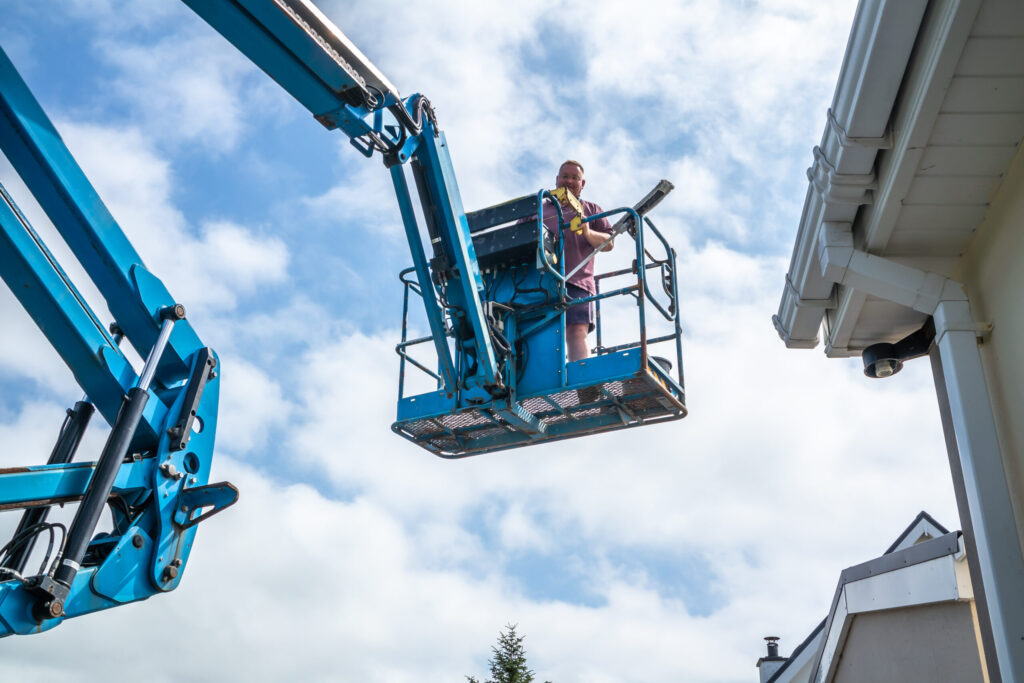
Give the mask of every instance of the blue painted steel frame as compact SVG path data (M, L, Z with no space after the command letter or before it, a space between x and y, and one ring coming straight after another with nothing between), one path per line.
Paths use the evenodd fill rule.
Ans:
M156 339L158 331L158 311L174 302L160 281L147 271L138 256L7 57L0 50L0 146L103 295L110 310L132 345L143 357ZM125 358L102 329L89 325L76 326L77 332L54 328L55 317L45 321L35 318L44 330L54 329L48 338L57 347L70 347L61 352L100 411L109 422L115 418L122 394L138 380ZM52 261L52 256L26 248L21 266L30 268L25 277L46 282L50 300L60 307L62 315L69 320L80 318L81 296L67 288L65 274L50 272L44 261ZM187 357L202 345L188 322L176 327L157 374L167 385L184 379L188 370ZM20 219L9 204L4 215L8 244L39 239L18 234ZM154 424L161 420L160 402L151 402L144 425L145 434L155 436ZM70 346L87 348L99 358L93 364L73 364L68 356L83 360ZM8 283L16 293L28 286L27 280ZM98 365L107 366L96 373L91 372Z
M441 378L449 394L487 399L499 375L481 300L482 284L446 143L429 116L421 125L418 95L400 103L394 90L369 87L300 15L311 8L270 0L184 0L190 7L306 106L325 127L342 129L366 157L384 145L395 149L390 165L414 160L420 165L443 243L451 258L448 287L443 298L432 282L401 167L392 175L421 281L430 283L430 295L424 298L441 359ZM236 493L229 484L206 487L215 434L219 381L213 373L196 407L200 430L185 450L173 449L167 430L183 412L190 386L205 370L200 360L208 353L186 320L174 324L168 345L159 357L144 414L128 451L135 457L119 467L110 496L125 503L124 512L115 511L115 533L90 545L96 556L76 573L58 618L40 618L35 590L19 578L0 582L0 635L43 631L65 618L141 599L176 587L190 551L197 521L233 502ZM144 358L155 345L163 311L175 303L160 280L149 273L5 54L0 53L0 146L96 286L127 339ZM113 425L129 391L139 385L140 377L5 190L0 201L0 273L69 367L101 415ZM82 499L93 484L96 463L72 463L0 470L0 508L14 509ZM472 332L451 358L443 332L451 328L445 316L461 318ZM384 125L384 107L413 124L414 134L400 136Z
M455 393L459 384L458 377L448 345L444 314L439 306L433 285L426 289L416 286L423 301L425 311L438 359L440 378L450 395ZM413 260L418 282L432 283L428 261L425 254L403 167L397 164L390 169L410 250Z
M476 371L470 374L467 367L460 374L460 388L469 392L468 400L490 400L488 391L472 391L493 386L498 382L497 363L488 328L482 302L483 285L469 229L444 134L434 128L432 123L426 122L414 155L424 170L425 181L433 203L442 245L447 252L456 275L456 288L446 288L447 301L468 323L472 331L472 337L464 348L470 351L475 360ZM410 245L415 238L407 223Z
M182 0L297 99L327 128L340 128L364 156L383 151L393 179L439 361L438 377L444 388L423 402L456 413L461 406L487 404L529 440L546 429L515 403L515 372L508 392L493 342L481 278L447 143L418 95L399 102L398 93L381 79L360 74L338 51L345 39L314 9L297 0ZM64 606L68 617L140 599L175 588L190 551L197 521L235 501L231 485L206 486L215 435L219 380L212 374L195 406L201 427L185 450L169 444L168 429L188 407L190 389L208 370L202 359L211 354L185 320L174 325L167 348L160 356L143 418L131 445L132 460L121 464L110 495L126 504L115 516L114 535L94 542L95 558L78 572ZM98 288L128 341L145 357L155 345L163 311L175 303L160 280L149 273L4 53L0 53L0 146ZM105 420L115 423L126 392L139 385L139 377L6 191L0 202L0 272L68 365ZM0 470L0 507L43 505L81 498L92 484L94 462ZM17 579L0 582L0 635L46 630L62 620L33 617L31 591ZM596 360L586 373L565 363L564 309L557 314L558 386L569 389L603 363L602 378L633 370L628 349ZM401 163L411 162L419 174L421 199L447 261L443 272L434 272L426 256ZM640 323L644 331L645 268L639 268ZM640 369L648 372L646 345L646 335L640 340ZM513 337L530 337L537 330L516 330L511 320ZM385 126L385 108L403 125ZM457 344L450 350L447 338L455 331ZM560 257L556 280L565 281ZM558 285L562 305L566 303L564 284ZM644 250L641 237L636 246L640 261Z
M169 443L168 429L185 410L190 384L206 372L204 347L186 319L175 324L155 370L143 419L130 445L131 459L119 465L110 496L116 526L109 535L94 538L87 556L91 558L74 577L63 605L63 616L42 619L33 610L39 599L29 582L16 578L0 582L0 636L32 633L50 629L66 618L134 601L174 589L182 577L196 531L194 522L232 503L238 493L228 484L207 487L216 431L219 381L215 375L208 379L196 405L197 427L183 450ZM159 279L148 272L5 53L0 50L0 147L93 281L126 337L145 358L157 340L163 310L176 304ZM113 425L129 391L141 379L6 190L0 187L0 274L58 352L101 415ZM81 500L94 479L95 461L0 469L0 509L11 510Z
M440 390L412 396L404 395L407 347L433 340L429 337L408 341L403 317L403 338L397 349L401 357L398 411L393 431L445 458L452 459L524 446L541 441L558 440L685 417L687 413L682 368L682 334L674 251L651 221L630 208L617 209L585 218L585 223L626 212L640 228L633 235L637 267L597 276L632 276L636 280L630 285L575 300L566 293L563 231L569 228L549 191L541 190L536 195L537 262L508 266L487 274L485 300L516 304L516 311L504 319L505 333L513 350L505 366L509 397L485 403L473 402ZM565 351L565 311L570 304L602 301L623 294L637 299L639 341L609 349L600 347L600 316L598 320L598 355L582 361L567 362ZM565 396L612 383L640 391L633 398L652 401L661 406L631 415L628 406L606 394L605 410L590 410ZM554 253L550 257L544 245L545 228L540 208L551 199L559 220ZM663 342L674 342L675 375L649 358L649 346ZM672 325L672 331L652 339L647 335L647 305ZM670 303L663 305L650 288L647 272L653 268L660 272ZM666 251L660 260L649 253L644 237L652 234ZM531 423L523 402L530 402L536 415L548 415ZM450 450L436 445L441 442L464 443ZM403 277L407 290L420 284ZM513 405L521 408L518 414L512 414ZM486 416L500 417L504 425ZM561 404L570 400L569 410Z
M399 102L395 91L366 88L344 59L328 50L332 39L329 26L314 26L318 21L304 22L295 12L303 3L265 0L182 0L303 105L327 128L340 128L364 155L372 156L374 137L400 147L389 162L398 202L418 278L425 288L424 305L440 362L440 371L447 393L463 395L472 400L488 400L499 375L480 295L483 288L446 140L429 117L421 121L422 129L403 137L393 137L384 123L384 109L404 108L409 120L417 120L418 94ZM453 273L454 286L445 290L449 311L438 306L441 297L431 277L402 164L412 161L422 167L431 206L423 210L431 210ZM445 318L454 315L467 323L473 335L452 353L441 330L451 329ZM475 358L471 373L465 359ZM368 103L367 94L377 101Z

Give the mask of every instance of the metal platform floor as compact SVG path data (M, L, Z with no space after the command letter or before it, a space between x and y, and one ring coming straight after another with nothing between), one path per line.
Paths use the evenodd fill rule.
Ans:
M522 410L534 416L542 425L540 431L531 433L520 429L499 415L494 405L470 408L457 413L432 416L395 423L391 426L395 432L441 457L454 459L490 452L683 418L687 412L682 396L682 391L675 382L651 370L645 370L631 377L521 399L517 404Z

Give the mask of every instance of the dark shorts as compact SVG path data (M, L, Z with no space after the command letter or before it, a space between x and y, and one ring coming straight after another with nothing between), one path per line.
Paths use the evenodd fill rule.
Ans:
M584 324L588 325L588 332L593 332L595 327L594 302L583 303L571 306L567 309L566 316L566 325L579 324ZM586 290L571 283L566 283L566 290L569 297L577 299L593 295Z

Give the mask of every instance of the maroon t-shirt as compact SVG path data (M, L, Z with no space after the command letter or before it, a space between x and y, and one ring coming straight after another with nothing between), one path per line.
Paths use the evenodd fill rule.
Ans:
M594 249L583 236L566 229L563 233L564 246L565 274L571 273ZM596 293L594 274L596 256L567 281L592 293ZM558 216L554 206L546 201L544 209L544 223L546 228L553 233L558 231ZM590 230L611 235L611 226L606 217L587 223ZM603 209L596 203L580 199L584 212L584 218L602 213ZM577 213L570 207L561 205L563 219L567 224Z

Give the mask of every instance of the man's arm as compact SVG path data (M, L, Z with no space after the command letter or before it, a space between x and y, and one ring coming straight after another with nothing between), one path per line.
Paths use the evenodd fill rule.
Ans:
M583 223L581 234L594 249L600 249L600 251L611 251L615 241L608 241L606 245L604 242L613 234L611 226L607 218L602 218L596 221ZM596 205L592 205L590 213L592 215L596 213L601 213L602 209Z

